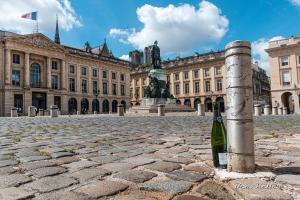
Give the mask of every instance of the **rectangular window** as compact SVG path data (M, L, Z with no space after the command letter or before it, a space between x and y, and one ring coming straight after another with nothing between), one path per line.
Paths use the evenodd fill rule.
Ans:
M221 75L222 73L222 68L220 67L216 67L215 70L215 74L217 75Z
M86 67L82 67L81 70L81 74L84 76L88 75L87 74L87 68Z
M179 73L176 73L175 76L175 81L178 81L179 79Z
M18 54L13 54L13 64L20 64L20 55Z
M286 57L282 57L280 58L281 62L281 66L288 66L289 65L288 56L284 56Z
M115 95L116 95L116 84L112 84L112 94Z
M125 81L125 75L123 74L120 75L120 80L123 81Z
M93 77L97 77L98 72L97 69L93 69Z
M210 81L205 81L205 86L206 92L207 92L211 91L210 86Z
M20 70L17 70L13 69L12 72L12 85L15 86L20 86Z
M93 81L93 94L94 94L98 93L99 95L98 86L98 82L97 81Z
M187 80L189 79L189 72L187 71L185 72L184 73L184 79Z
M82 84L81 85L82 89L82 93L87 93L87 80L82 80Z
M52 61L52 70L57 70L58 69L58 65L57 61Z
M209 77L210 75L210 71L207 67L205 70L204 68L204 77Z
M114 72L112 72L112 79L115 80L116 78L116 73Z
M194 91L196 93L200 93L200 83L199 82L195 82Z
M290 81L291 83L290 77L290 73L286 71L287 72L282 72L282 81L284 86L287 86L291 84Z
M107 79L107 72L105 71L103 71L103 79Z
M125 96L125 85L121 85L121 96Z
M216 84L216 90L218 91L222 91L222 80L220 79L219 78L216 82L217 86Z
M199 70L194 70L194 78L197 79L199 78Z
M56 75L52 75L51 78L51 88L54 89L58 89L58 76Z
M70 65L69 68L69 73L70 73L74 74L75 72L75 66L74 65Z
M181 85L177 84L175 86L175 94L178 95L180 94L180 86Z
M108 94L107 83L103 83L103 94Z
M71 92L75 92L75 87L76 89L75 84L75 79L73 78L69 78L69 89Z
M189 94L189 83L186 83L185 86L185 94Z

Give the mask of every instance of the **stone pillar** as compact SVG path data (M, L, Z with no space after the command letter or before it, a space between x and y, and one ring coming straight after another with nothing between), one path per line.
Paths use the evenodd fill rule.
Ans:
M118 113L118 116L124 116L124 105L122 104L118 104L118 107L117 105L118 111L117 109Z
M18 117L17 110L17 108L13 107L11 109L11 117Z
M278 109L278 115L283 115L283 109L284 108L280 107Z
M28 109L28 117L35 117L36 115L36 108L33 106L29 106Z
M165 116L165 105L161 104L159 104L158 107L158 116Z
M93 114L96 115L97 113L97 111L94 111Z
M11 64L12 63L11 56L11 51L10 49L6 49L5 58L5 84L10 85L11 83L11 75L12 71Z
M259 104L255 104L254 107L254 115L256 116L260 116L261 114L261 105Z
M51 64L51 60L48 56L47 58L47 88L51 88L51 68L52 68Z
M271 106L269 105L265 105L264 108L264 115L270 115L271 113Z
M25 87L30 87L30 66L29 57L29 53L25 53L25 71L24 69L25 77Z
M50 115L53 119L53 117L58 117L58 106L56 105L51 105L50 108Z
M272 109L272 115L278 115L278 111L277 106L273 106Z
M251 61L251 44L243 41L235 41L226 45L225 56L225 60L227 71L226 89L227 97L227 120L228 146L227 146L229 155L228 170L230 171L244 173L253 173L255 170L254 147L253 120L253 101Z
M38 116L44 116L44 110L43 109L39 109L38 114Z
M64 60L62 60L61 63L61 89L64 90L66 89L66 83L67 79L66 74L66 65Z
M287 115L288 114L287 109L287 107L283 107L283 115Z
M205 116L204 108L205 110L204 105L205 104L198 104L197 107L198 108L197 111L197 115L200 116Z

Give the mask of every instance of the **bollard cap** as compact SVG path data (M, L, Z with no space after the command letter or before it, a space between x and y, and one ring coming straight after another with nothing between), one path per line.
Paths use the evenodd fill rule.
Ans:
M268 105L263 106L266 108L270 108L272 106Z
M260 107L262 105L260 104L255 104L254 107Z

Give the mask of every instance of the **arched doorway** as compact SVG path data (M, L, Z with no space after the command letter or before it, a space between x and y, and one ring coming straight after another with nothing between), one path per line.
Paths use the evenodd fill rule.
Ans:
M105 99L102 103L102 112L105 113L109 113L109 101Z
M190 99L185 99L184 101L184 105L189 106L187 107L191 107L191 103Z
M181 103L181 101L177 99L176 102L177 105L180 105Z
M87 114L89 110L89 101L85 98L84 97L81 101L81 113L83 114Z
M222 97L217 97L216 99L216 103L219 103L220 104L220 108L221 112L225 112L225 107L224 98Z
M75 114L77 111L77 100L74 98L70 98L68 102L68 110L69 114Z
M197 111L198 107L198 104L201 104L201 100L198 98L197 97L194 101L194 107Z
M211 98L206 98L205 101L205 112L212 112L213 110L212 106L212 102Z
M35 87L37 88L41 87L41 68L39 64L37 63L32 63L30 69L30 83L31 87Z
M284 92L286 93L283 93L281 97L282 105L287 108L288 114L294 113L294 102L293 98L292 93L288 92Z
M95 110L97 113L101 111L100 110L99 101L96 99L95 98L92 102L92 109L93 113Z
M135 105L138 106L141 104L138 102L136 102Z
M121 104L122 104L124 108L124 112L126 112L126 102L123 100L122 99Z
M118 102L115 100L113 100L112 103L112 112L115 113L117 112L117 108Z

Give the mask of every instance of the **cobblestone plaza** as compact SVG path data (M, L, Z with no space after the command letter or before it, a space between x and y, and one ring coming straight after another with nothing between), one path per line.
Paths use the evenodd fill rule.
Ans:
M300 199L300 116L293 115L283 116L264 116L256 117L254 121L256 173L251 175L239 175L228 177L221 173L215 173L212 167L210 136L212 116L199 117L194 113L167 113L165 117L158 117L154 114L143 115L127 113L125 117L119 117L113 114L109 115L61 116L57 118L43 117L27 118L0 118L1 151L0 162L0 199L64 200L69 199L77 200L96 199L127 200L163 200L168 199L187 200L216 199Z

